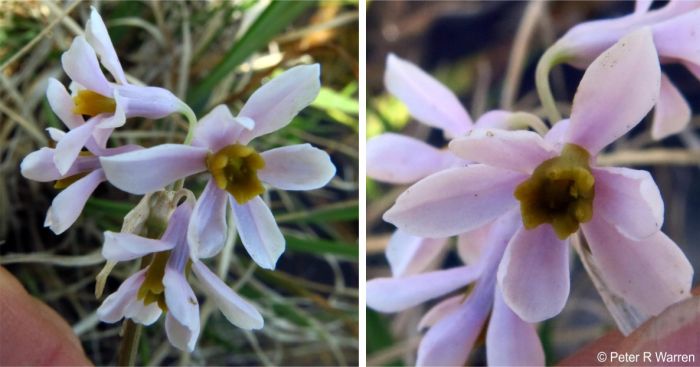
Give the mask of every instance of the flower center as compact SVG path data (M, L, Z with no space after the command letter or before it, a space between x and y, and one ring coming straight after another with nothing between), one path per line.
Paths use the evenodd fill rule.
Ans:
M230 193L235 199L238 204L243 204L256 197L264 192L264 188L257 176L257 171L265 167L265 163L261 155L256 152L253 148L240 144L232 144L207 157L207 165L208 169L212 175L217 187Z
M73 99L75 104L73 111L76 114L90 116L95 116L104 113L114 113L116 108L116 104L115 100L89 90L80 90Z
M164 251L155 254L149 266L143 283L139 289L137 295L137 299L142 300L145 306L157 301L159 307L165 312L167 312L167 306L165 300L164 287L162 281L165 273L165 269L170 255L170 251Z
M520 202L521 213L525 229L532 229L544 223L550 223L559 239L564 239L578 230L580 223L584 223L592 219L593 211L594 186L595 180L588 164L591 155L583 148L573 144L567 144L563 148L560 156L544 161L534 171L531 177L517 186L514 195Z

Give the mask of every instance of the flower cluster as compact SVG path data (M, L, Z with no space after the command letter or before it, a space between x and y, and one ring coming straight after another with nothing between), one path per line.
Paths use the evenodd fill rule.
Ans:
M662 232L664 205L658 188L648 171L597 165L597 156L607 146L630 131L656 106L655 135L664 136L680 130L663 121L664 80L658 63L670 55L662 40L665 27L695 28L695 11L680 14L678 3L653 11L640 10L629 18L632 26L611 26L620 34L581 32L578 46L570 41L578 31L574 28L552 48L557 50L567 43L566 55L580 55L588 66L578 87L569 118L555 123L549 132L538 131L543 122L529 124L536 132L521 128L516 113L492 111L473 124L452 93L414 66L389 55L385 82L388 90L408 105L409 111L420 121L442 129L450 140L447 150L439 150L414 139L393 134L383 135L368 141L368 172L371 177L390 183L413 183L384 215L384 219L399 228L386 249L393 277L370 280L367 287L367 305L381 312L396 312L444 295L453 294L432 308L424 317L419 327L431 327L418 347L418 365L463 365L482 329L486 327L487 357L489 365L544 365L544 355L533 324L554 317L562 311L569 294L569 243L582 240L607 290L644 318L657 315L670 305L688 297L694 269L677 245ZM450 236L458 236L458 249L465 266L444 270L428 270ZM372 161L372 156L384 158L379 164ZM489 126L480 122L489 116ZM697 48L686 47L691 55Z
M47 213L45 225L59 235L74 223L97 186L105 181L122 190L134 194L145 194L146 213L127 225L122 233L105 232L103 255L111 267L115 262L143 259L143 268L125 281L98 309L99 319L110 323L126 318L145 325L154 323L164 311L166 332L171 343L182 350L193 350L200 331L198 301L186 278L193 272L202 290L211 298L231 323L245 329L261 329L264 320L254 307L237 295L200 261L219 254L227 241L228 227L227 214L230 210L242 242L254 261L262 267L273 270L285 247L285 240L270 210L261 197L268 185L282 190L313 190L325 185L335 176L335 168L327 153L308 144L291 145L258 153L250 142L255 138L278 130L289 124L295 115L314 100L320 89L318 64L293 67L254 92L236 117L223 105L217 106L198 123L191 108L166 89L130 83L120 63L103 21L93 7L84 36L78 36L62 57L63 68L71 79L70 94L57 79L49 79L47 94L49 105L69 130L48 129L56 148L45 147L28 155L21 164L21 172L26 178L44 182L55 181L62 192L57 195ZM133 117L159 119L174 113L183 113L195 129L183 144L163 144L148 148L134 145L107 147L111 133ZM165 190L167 185L202 172L210 173L210 179L198 200L187 190ZM170 199L160 201L161 207L149 207L154 192ZM108 70L113 82L106 77L101 68Z

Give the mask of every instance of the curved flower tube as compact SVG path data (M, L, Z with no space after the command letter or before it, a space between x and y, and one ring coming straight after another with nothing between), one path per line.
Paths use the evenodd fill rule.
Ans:
M449 149L464 159L480 163L439 172L418 182L400 196L383 218L401 229L418 236L448 236L470 231L519 206L523 223L510 241L499 267L498 280L505 301L520 318L529 322L537 322L555 316L564 306L569 293L568 238L580 228L591 249L593 258L613 292L648 315L656 315L669 305L688 297L694 270L677 245L660 231L663 220L663 205L658 188L648 172L623 168L597 167L594 158L603 148L633 128L657 102L660 79L658 59L650 28L644 28L627 36L597 58L586 71L574 99L571 120L552 133L562 139L555 143L532 132L489 129L474 129L469 135L453 140Z
M166 144L143 150L104 158L101 162L108 180L119 189L135 194L142 194L159 189L179 179L201 172L207 171L212 175L194 209L188 235L200 258L214 256L223 246L226 234L225 215L228 201L233 209L235 222L243 244L255 262L267 269L273 269L285 246L285 242L270 210L259 195L264 191L263 182L280 189L289 190L310 190L322 187L335 175L335 168L327 153L308 144L291 145L257 153L249 144L254 138L277 130L287 125L298 112L313 101L320 89L318 64L294 67L266 84L254 93L244 106L237 117L233 117L226 106L217 106L198 123L192 145Z

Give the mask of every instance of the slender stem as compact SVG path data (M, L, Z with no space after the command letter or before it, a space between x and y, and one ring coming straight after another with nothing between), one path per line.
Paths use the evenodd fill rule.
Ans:
M558 111L551 89L549 81L549 73L553 66L563 61L565 56L560 53L558 48L550 47L539 60L536 70L536 80L535 78L537 92L551 125L555 124L562 119L562 115Z
M137 350L142 329L142 325L135 323L130 319L125 319L123 326L123 333L118 356L118 365L123 366L134 366L137 354Z

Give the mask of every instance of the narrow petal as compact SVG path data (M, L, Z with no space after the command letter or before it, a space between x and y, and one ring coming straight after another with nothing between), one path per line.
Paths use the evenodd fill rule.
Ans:
M132 117L143 117L153 119L157 119L165 117L173 113L185 110L184 103L168 90L160 87L129 85L120 85L115 88L118 94L124 101L124 112L127 118Z
M255 122L255 126L252 130L242 131L239 142L246 144L254 138L280 129L290 123L293 117L314 100L320 91L320 68L318 64L293 67L260 87L249 99L239 113L239 117L246 117L251 119Z
M388 91L402 101L408 108L412 116L421 122L428 125L444 130L448 137L455 137L466 133L471 127L472 123L471 119L455 95L438 81L413 64L402 59L390 53L387 58L387 67L384 78L384 82Z
M427 312L424 315L421 319L418 325L418 330L420 330L433 326L442 319L453 313L459 309L465 301L466 299L465 295L458 295L446 299L434 306Z
M123 318L125 314L125 310L129 303L136 299L137 292L144 280L146 269L144 269L127 278L119 287L116 292L107 297L99 307L96 312L99 319L104 322L111 323L117 322Z
M493 298L493 292L484 287L476 290L464 303L453 312L439 320L425 335L421 341L418 351L416 366L464 366L474 344L481 332L492 306Z
M414 306L464 287L478 278L481 268L473 266L462 266L446 270L442 270L397 278L379 278L371 280L367 283L366 292L367 306L381 312L397 312Z
M421 272L428 268L446 248L447 238L432 239L413 236L398 229L392 236L386 248L386 256L391 268L394 277L416 274Z
M92 7L90 17L85 27L85 36L87 41L94 49L99 57L102 64L112 75L117 82L121 84L128 84L124 72L120 63L113 45L110 38L106 27L101 17L95 8Z
M85 122L82 116L72 113L75 106L73 99L63 85L57 80L51 77L49 80L46 94L49 104L54 112L65 125L70 129L74 129L84 124Z
M182 351L191 352L194 350L199 333L199 328L193 331L192 325L186 325L180 322L171 312L166 315L165 324L166 334L171 344Z
M471 165L471 166L448 169L429 176L413 185L400 196L393 207L384 214L384 219L410 234L426 237L446 237L470 231L487 223L518 204L513 195L515 187L526 178L525 174L482 165Z
M492 226L488 224L481 227L459 235L457 242L457 248L460 259L466 264L470 264L471 265L476 264L482 255L484 248L487 244L486 242L489 237Z
M57 144L54 156L54 162L58 170L64 175L75 161L82 149L90 138L96 125L101 120L94 118L84 124L66 133Z
M117 233L108 231L104 233L105 241L102 250L102 254L107 260L120 261L124 261L131 260L153 253L172 249L175 245L175 243L146 238L129 233Z
M651 132L654 139L659 140L682 131L687 126L690 121L692 112L688 103L680 92L665 74L662 74L659 100L656 105L654 110L652 130Z
M592 221L581 225L592 254L592 257L601 272L601 276L611 291L648 315L657 315L670 305L690 296L693 273L693 269L687 258L675 243L660 231L640 241L631 240L618 232L615 227L602 218L595 216Z
M204 190L198 199L188 226L187 236L189 244L198 258L207 258L216 255L224 245L227 235L226 211L228 200L228 193L218 188L211 178L207 183Z
M556 123L547 133L544 138L547 143L558 151L560 151L563 146L566 142L565 140L566 134L570 124L570 119L565 119Z
M125 316L124 317L132 320L137 323L148 326L156 322L162 313L156 302L146 305L140 300L133 298L131 302L126 307L124 312Z
M27 155L23 160L20 166L22 175L29 179L41 182L48 182L58 180L62 178L67 177L84 172L92 171L99 168L99 161L97 157L79 156L64 175L59 172L54 162L55 149L44 147Z
M206 158L208 151L203 148L174 144L164 144L155 147L106 157L100 157L100 161L111 184L124 191L134 194L143 194L157 190L181 178L206 170Z
M475 122L474 127L479 128L502 129L506 130L510 128L509 118L513 116L513 112L502 110L493 110L485 113Z
M399 184L412 183L429 175L460 164L461 160L446 150L441 150L414 138L392 133L385 133L368 140L366 150L367 176L380 181Z
M203 147L215 152L227 146L235 143L238 139L241 132L245 129L249 130L254 127L254 122L248 118L234 118L227 105L218 105L213 109L199 121L196 127L192 144L194 146Z
M173 318L176 320L166 321L166 330L169 339L173 345L182 350L193 350L200 331L199 309L199 305L196 297L183 274L167 265L163 279L165 299L168 309L168 318Z
M626 36L596 58L586 71L575 95L572 109L570 127L566 141L583 147L594 155L638 124L657 102L660 86L660 71L658 57L649 27L643 28Z
M529 322L539 322L555 316L561 312L569 295L569 274L568 243L558 239L551 226L545 224L531 230L520 228L508 245L498 270L498 280L505 301L516 314L523 320Z
M297 144L273 149L266 151L261 154L265 162L265 167L258 172L259 179L273 186L285 190L312 190L325 186L335 175L336 169L326 152L307 144Z
M654 41L657 50L660 56L669 58L682 60L697 64L700 64L700 47L698 47L698 34L700 34L700 9L696 9L657 24L652 27Z
M202 262L196 261L192 264L192 269L206 294L213 299L217 306L228 320L234 325L247 330L263 328L264 321L262 316L253 305L238 295L219 278L213 273Z
M624 168L594 168L593 172L595 179L594 215L599 215L610 223L614 223L616 228L623 234L632 239L640 239L648 237L660 230L664 220L664 204L658 187L651 176L647 171Z
M233 200L229 200L234 210L234 215L235 221L242 243L253 260L260 266L266 269L274 269L277 261L285 249L285 240L270 210L259 196L243 205L239 205Z
M463 159L486 164L492 166L526 173L530 173L544 161L557 155L556 151L546 143L544 139L535 132L521 130L517 131L511 131L495 129L473 129L465 136L452 140L449 145L451 151Z
M486 338L487 361L489 366L545 366L545 361L544 351L535 326L522 320L510 310L503 300L499 290L497 289L492 313L489 322Z
M70 48L61 57L63 68L71 79L88 89L107 97L112 97L112 88L102 72L96 55L94 50L88 43L83 36L76 36L73 41Z
M77 219L80 215L87 201L90 196L101 182L105 181L105 176L103 170L99 169L94 171L70 185L56 196L53 201L51 206L48 210L44 225L45 227L49 227L56 234L61 234L71 226Z

